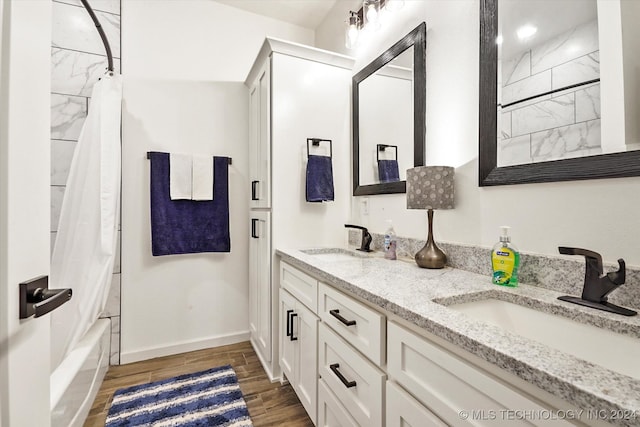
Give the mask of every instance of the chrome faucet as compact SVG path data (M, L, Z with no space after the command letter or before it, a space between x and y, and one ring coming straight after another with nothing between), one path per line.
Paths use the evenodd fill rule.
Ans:
M558 297L558 299L594 308L628 316L632 316L637 314L637 312L612 304L607 301L607 296L620 285L624 284L626 277L625 261L622 259L618 259L619 270L605 274L603 272L603 264L601 255L593 251L578 248L564 247L557 248L561 254L570 255L581 255L585 257L586 263L585 277L583 290L581 298L569 296L564 296Z
M371 252L370 245L372 241L372 237L367 228L362 226L347 224L345 224L345 228L349 228L360 229L362 233L361 247L356 250L367 252Z

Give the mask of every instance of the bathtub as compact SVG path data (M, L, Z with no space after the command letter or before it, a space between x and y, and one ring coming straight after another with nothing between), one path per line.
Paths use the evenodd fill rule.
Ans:
M50 378L51 388L51 427L81 427L86 419L109 366L110 348L110 319L98 319L74 349L52 373Z

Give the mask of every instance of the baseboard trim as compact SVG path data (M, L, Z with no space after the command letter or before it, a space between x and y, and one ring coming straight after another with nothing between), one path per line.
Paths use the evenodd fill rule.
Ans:
M157 347L127 352L121 352L120 359L121 364L126 364L154 358L198 350L233 344L249 340L250 336L249 331L244 331L235 333L206 338L206 339L190 341L167 346Z
M281 382L281 377L273 375L272 368L271 364L266 362L260 353L259 348L251 338L250 342L267 376L272 383Z

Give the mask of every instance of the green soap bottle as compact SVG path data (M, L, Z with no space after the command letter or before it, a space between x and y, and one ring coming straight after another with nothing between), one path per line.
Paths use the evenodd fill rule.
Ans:
M510 227L506 226L501 226L501 233L500 240L493 248L491 256L491 260L493 272L492 280L494 284L512 287L516 287L518 283L519 252L513 245L510 240L509 231Z

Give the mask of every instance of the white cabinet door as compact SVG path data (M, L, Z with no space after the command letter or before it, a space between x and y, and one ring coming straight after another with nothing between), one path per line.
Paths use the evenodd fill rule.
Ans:
M250 208L267 208L271 207L270 186L271 165L270 104L270 59L268 59L263 66L255 81L250 88L250 165L251 195Z
M292 384L295 382L295 378L296 372L295 368L296 350L296 342L290 337L293 333L292 316L296 308L296 300L286 291L280 288L280 332L279 336L280 346L280 366L283 373Z
M292 323L294 336L297 340L298 345L297 358L295 367L296 371L295 380L295 389L300 400L314 424L316 423L317 403L317 384L318 378L317 351L318 317L297 300L296 305L296 312L297 316Z
M252 212L250 218L251 236L250 240L249 303L249 316L251 340L256 350L264 361L271 362L271 300L271 247L270 224L270 213L265 211Z
M312 421L316 424L317 404L317 384L318 380L317 357L317 339L319 318L286 290L280 288L280 366L293 388Z

